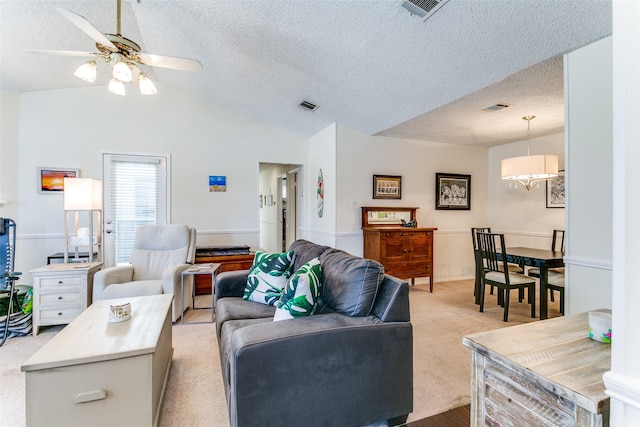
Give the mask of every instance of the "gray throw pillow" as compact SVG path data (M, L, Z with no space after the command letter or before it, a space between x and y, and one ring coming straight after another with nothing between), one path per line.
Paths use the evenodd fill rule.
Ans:
M372 309L380 284L384 278L384 267L379 263L372 260L354 256L340 250L331 250L322 254L320 258L323 274L323 284L321 292L321 304L318 311L326 311L327 307L334 311L353 317L359 317L368 316Z

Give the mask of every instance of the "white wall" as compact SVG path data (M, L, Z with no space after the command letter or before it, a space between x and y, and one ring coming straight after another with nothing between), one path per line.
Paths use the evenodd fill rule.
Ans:
M489 220L487 224L495 232L505 233L506 242L508 246L523 246L550 249L553 229L565 229L565 209L559 208L546 208L546 186L544 182L528 191L520 185L510 187L508 182L501 179L500 163L503 159L513 157L527 155L527 141L525 135L525 140L490 148L489 152L488 168L489 192L488 215ZM564 133L532 138L530 146L531 154L553 154L558 156L559 169L565 169L564 150ZM535 119L531 122L532 135L535 135ZM526 123L523 119L523 135L526 129Z
M474 265L470 234L470 228L487 222L487 148L423 142L403 139L367 135L338 124L337 219L336 235L338 247L356 255L363 255L363 244L361 226L361 206L402 206L419 207L417 213L418 227L438 227L434 237L434 281L452 280L473 277ZM435 172L471 174L471 211L435 211ZM402 175L402 200L386 200L372 199L373 174Z
M37 194L36 169L41 166L79 168L83 177L101 178L100 152L108 151L170 154L172 159L171 184L171 223L188 223L198 229L198 245L246 243L254 247L259 246L258 202L258 162L304 164L307 158L307 139L298 134L267 123L252 116L208 103L196 96L167 86L160 86L158 95L146 97L133 93L124 97L115 96L102 87L26 93L21 96L19 104L19 138L2 139L2 171L11 166L10 158L4 159L5 151L18 150L16 171L3 179L2 188L16 188L20 197L1 208L0 215L11 208L19 228L17 268L24 272L44 264L48 254L63 251L64 232L62 196ZM208 175L227 175L227 192L215 193L208 191ZM3 108L3 121L11 112Z
M302 195L303 202L305 206L305 214L304 223L300 225L301 237L319 244L336 247L336 241L335 237L337 208L336 153L336 124L333 124L309 138L309 150L308 167L304 173L305 183L300 187L305 189ZM324 204L322 217L318 217L317 194L319 170L322 170L324 185Z
M263 207L259 210L260 226L260 248L266 251L273 252L278 252L282 251L281 243L278 238L278 228L282 225L280 222L282 218L278 215L277 206L278 208L277 193L278 178L290 171L299 167L298 165L272 164L260 165L259 183L259 188L263 198ZM270 207L266 201L269 194L273 197L273 203Z
M640 311L638 307L640 296L638 261L640 257L640 208L637 195L637 184L640 180L640 120L640 79L640 39L637 34L640 23L640 4L636 2L613 2L613 62L615 66L613 72L613 123L614 127L613 156L614 171L612 188L614 209L613 234L613 270L612 274L613 290L613 321L612 362L611 371L604 375L607 392L611 397L611 426L640 426L640 366L637 362L640 358Z
M18 212L16 203L19 198L18 188L14 185L14 178L18 173L18 153L20 97L18 93L10 92L0 92L0 217L5 217L15 219Z
M566 274L566 313L571 314L598 308L612 308L612 282L611 273L612 257L613 167L612 58L612 38L609 37L565 55L565 86L567 154L566 186L567 190L567 236L565 256Z

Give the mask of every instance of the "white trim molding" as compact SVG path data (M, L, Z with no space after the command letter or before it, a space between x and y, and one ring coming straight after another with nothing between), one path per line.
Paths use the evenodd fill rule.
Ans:
M603 378L605 385L605 393L613 399L617 400L628 406L630 406L640 411L640 381L609 371L604 374Z
M571 265L578 266L587 267L605 270L612 271L612 262L610 261L601 260L584 258L565 256L563 259L566 266Z

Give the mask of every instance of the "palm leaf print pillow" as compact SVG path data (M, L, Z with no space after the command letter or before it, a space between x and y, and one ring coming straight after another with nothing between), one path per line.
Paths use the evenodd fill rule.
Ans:
M309 316L315 313L320 292L322 280L322 269L318 258L314 258L302 266L291 276L276 306L274 321Z
M243 299L269 305L276 305L285 286L291 274L292 261L294 253L292 251L274 254L258 251L255 255L254 260L247 279L244 292Z

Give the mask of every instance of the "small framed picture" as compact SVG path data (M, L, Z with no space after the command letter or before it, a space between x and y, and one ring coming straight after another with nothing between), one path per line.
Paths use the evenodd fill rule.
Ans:
M226 176L209 176L209 191L212 192L226 192Z
M380 175L373 175L373 199L401 199L401 183L402 177L400 176Z
M546 208L565 208L565 170L559 171L558 176L553 178L546 181Z
M38 167L38 192L44 194L62 194L64 190L64 177L73 178L77 178L80 176L79 169L59 168L52 168Z
M436 173L435 206L435 210L470 210L471 190L471 175L440 173Z

